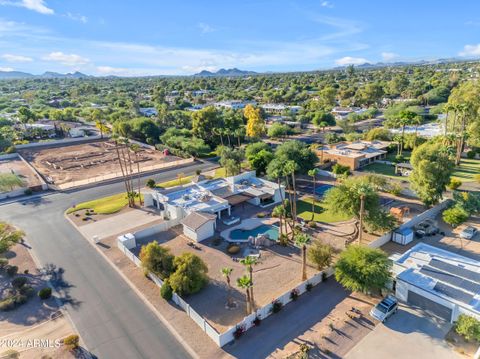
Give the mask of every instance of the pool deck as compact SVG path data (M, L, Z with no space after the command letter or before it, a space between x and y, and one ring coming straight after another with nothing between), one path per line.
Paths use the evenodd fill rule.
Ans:
M244 243L248 242L248 239L242 240L231 240L230 235L231 231L238 229L245 230L250 230L255 228L261 225L271 225L278 222L278 218L249 218L244 220L239 224L230 228L224 230L219 234L223 239L229 242L233 242Z

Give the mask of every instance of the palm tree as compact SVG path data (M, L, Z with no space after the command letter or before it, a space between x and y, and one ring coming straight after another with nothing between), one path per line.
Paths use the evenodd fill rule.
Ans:
M131 150L134 152L135 156L135 161L137 165L137 182L139 201L141 207L142 205L141 189L140 180L140 167L139 163L138 153L140 150L140 146L137 144L132 144L131 146Z
M134 203L132 206L130 193L131 193L130 183L128 180L126 173L126 168L124 168L124 159L121 158L124 156L121 156L120 151L119 140L117 135L113 135L112 138L114 142L117 155L117 157L120 167L126 190L128 200L129 204L129 207L133 207ZM123 155L123 150L122 153Z
M301 248L302 252L302 273L301 280L304 281L307 279L306 264L307 253L307 249L306 245L310 242L311 238L308 235L301 233L295 237L295 244Z
M255 303L253 291L253 265L255 265L258 263L256 258L249 256L248 256L241 260L242 264L246 266L250 282L250 292L251 308L255 310Z
M308 175L312 177L313 187L312 209L312 216L311 220L313 221L314 220L315 210L315 205L316 187L316 179L317 169L315 168L313 169L308 171Z
M247 275L245 275L237 279L237 286L240 288L245 290L246 296L246 312L248 316L251 312L251 304L250 291L251 285L252 287L251 281Z
M280 237L281 239L283 236L283 219L285 212L284 207L281 205L279 205L273 208L272 215L274 217L279 218Z
M225 267L221 269L222 276L223 275L225 278L227 283L228 289L227 306L228 308L232 308L234 305L233 299L231 293L232 295L231 281L231 277L230 277L233 270L234 269L227 267Z

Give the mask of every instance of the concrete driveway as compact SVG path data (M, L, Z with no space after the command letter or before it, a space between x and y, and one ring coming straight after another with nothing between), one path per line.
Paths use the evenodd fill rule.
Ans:
M387 358L392 359L397 358L401 359L410 358L433 359L458 359L462 358L459 354L454 351L443 339L450 329L452 325L446 322L424 314L422 312L402 305L396 314L389 318L385 324L381 323L347 354L344 358L351 359L360 359L369 358L374 359Z

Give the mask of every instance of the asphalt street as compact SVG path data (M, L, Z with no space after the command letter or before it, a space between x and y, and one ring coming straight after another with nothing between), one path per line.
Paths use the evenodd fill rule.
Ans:
M74 191L47 193L14 201L5 201L0 204L0 219L13 224L25 231L27 243L32 246L34 253L42 265L52 263L64 269L64 278L68 285L61 290L61 296L72 319L88 350L99 358L115 359L120 358L191 358L189 354L170 332L130 288L120 276L72 226L64 217L64 211L73 204L100 197L118 193L124 190L122 181ZM158 182L173 179L179 172L187 175L194 174L197 169L205 170L217 166L207 162L146 176L142 180L153 178Z

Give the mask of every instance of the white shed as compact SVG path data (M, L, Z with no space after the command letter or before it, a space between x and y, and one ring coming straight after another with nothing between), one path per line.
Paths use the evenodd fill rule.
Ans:
M216 222L217 216L213 214L202 212L193 212L182 219L181 223L183 227L184 234L191 239L199 242L213 236L215 232Z

